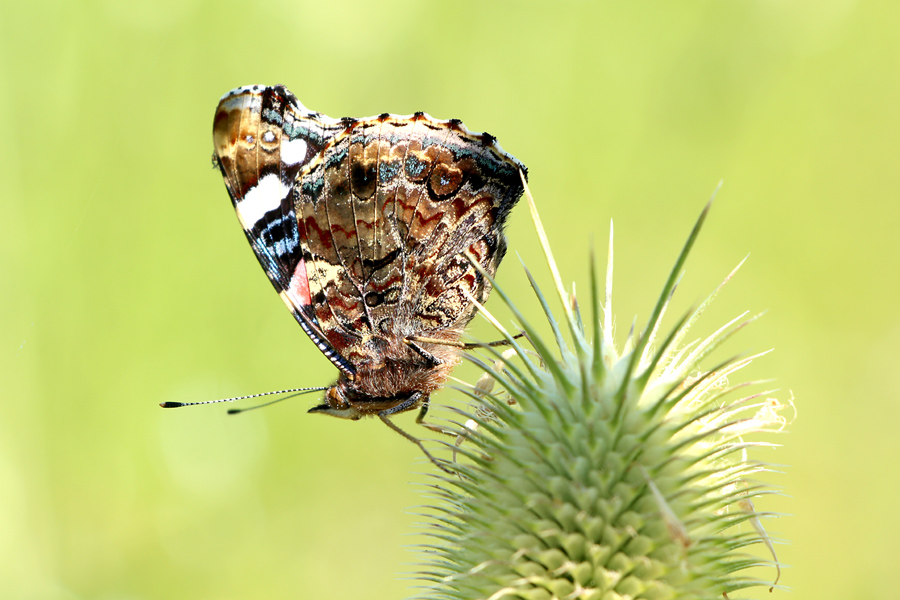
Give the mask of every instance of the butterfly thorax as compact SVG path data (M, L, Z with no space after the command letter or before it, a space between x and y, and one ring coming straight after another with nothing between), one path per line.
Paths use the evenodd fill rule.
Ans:
M370 352L360 351L356 357L356 372L352 379L343 374L325 394L325 403L314 411L354 420L386 410L395 409L415 395L417 400L397 412L413 409L443 386L450 372L459 362L458 350L450 346L435 344L415 345L421 350L417 351L409 344L395 337L391 339L380 338L369 341Z

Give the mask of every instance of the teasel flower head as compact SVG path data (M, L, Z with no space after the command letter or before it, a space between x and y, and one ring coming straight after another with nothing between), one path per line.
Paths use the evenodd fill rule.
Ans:
M526 268L526 273L553 336L545 338L499 285L493 291L509 308L523 336L518 337L481 308L507 342L509 348L484 347L479 355L470 357L485 373L476 386L457 388L470 397L473 408L457 419L454 475L437 474L426 526L431 541L422 547L426 559L417 577L424 585L421 597L431 600L615 600L721 599L745 588L776 586L781 573L771 541L763 527L752 501L775 490L758 479L771 469L751 459L753 448L770 444L759 435L783 429L782 404L767 391L750 392L753 382L736 382L736 374L760 355L724 359L709 366L712 352L756 317L741 315L703 339L688 340L689 330L734 272L706 299L667 328L662 321L687 258L712 204L703 210L669 276L645 328L630 333L621 348L615 344L612 305L612 227L604 286L599 282L593 259L587 310L564 287L528 187L526 194L554 283L553 294L545 295ZM560 308L551 309L551 296ZM763 552L747 552L754 545Z

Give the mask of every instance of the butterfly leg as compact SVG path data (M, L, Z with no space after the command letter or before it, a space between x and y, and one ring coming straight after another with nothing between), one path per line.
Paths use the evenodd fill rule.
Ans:
M441 362L414 342L427 343L456 347L465 350L470 350L480 348L485 346L490 347L505 346L511 343L507 340L500 340L488 343L466 343L419 336L415 336L405 339L405 343L418 353L427 359L432 359L438 361L437 364ZM525 332L521 332L513 337L513 339L519 339L526 336Z
M425 455L435 466L448 473L453 473L453 471L446 467L425 448L421 440L408 433L392 422L389 417L394 414L413 408L420 400L422 396L422 392L415 392L406 400L397 406L378 412L378 417L390 428L405 438L418 446ZM428 397L423 403L423 407L427 414ZM420 416L424 416L421 409Z
M492 347L505 346L510 345L510 341L505 339L484 344L482 343L466 343L462 345L463 349L468 350L476 349L485 346ZM519 339L525 336L525 332L521 332L518 334L513 336L512 339Z
M416 343L417 339L413 338L408 338L403 341L414 351L430 363L431 366L440 366L444 362L420 346ZM427 405L427 401L426 399L425 405Z
M427 414L429 407L429 400L426 399L423 403L416 418L416 424L423 426L430 430L440 434L452 436L456 434L447 431L440 426L429 423L424 420Z

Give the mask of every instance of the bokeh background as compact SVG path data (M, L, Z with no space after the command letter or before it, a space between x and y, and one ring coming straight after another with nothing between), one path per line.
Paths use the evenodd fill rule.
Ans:
M305 414L310 396L233 418L220 406L163 412L160 400L191 401L331 382L335 371L306 338L271 290L240 230L219 175L210 165L212 115L219 97L233 86L284 83L309 107L336 116L423 111L492 133L531 169L531 183L566 278L586 290L588 247L604 248L611 218L616 230L616 309L623 335L634 317L643 324L693 220L721 178L725 183L677 295L673 315L705 296L746 253L751 258L703 320L709 331L744 310L767 313L719 355L776 349L749 369L747 378L773 378L783 402L794 396L798 414L775 448L755 455L783 466L768 480L785 493L760 502L758 508L786 514L768 522L792 592L756 590L764 598L896 598L900 587L900 389L898 385L900 250L900 4L865 0L713 0L674 2L299 1L105 0L0 2L0 598L70 600L351 598L396 599L412 594L417 523L427 465L413 446L374 421L351 423ZM519 209L509 223L510 253L499 279L535 314L516 254L546 281L526 210ZM471 331L481 340L497 335L478 318ZM449 390L434 399L439 405L460 395Z

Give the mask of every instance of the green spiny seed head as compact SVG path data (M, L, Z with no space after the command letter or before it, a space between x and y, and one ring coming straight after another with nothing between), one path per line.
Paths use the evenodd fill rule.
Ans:
M553 330L553 343L542 338L500 288L494 287L515 315L527 339L515 339L494 321L512 348L503 353L485 347L493 360L472 359L486 374L474 390L464 391L479 403L458 438L457 476L442 476L430 534L439 542L426 548L430 559L421 577L430 583L425 599L520 600L717 599L742 588L770 584L745 575L745 570L768 562L743 553L747 545L760 544L772 549L751 500L770 491L750 479L766 467L748 460L747 449L762 443L743 438L784 425L777 412L782 406L762 393L741 397L735 393L747 384L731 384L729 377L756 357L732 359L701 371L700 362L750 320L742 315L706 339L684 344L687 331L719 290L681 319L664 338L658 330L679 274L710 206L703 211L669 278L645 330L629 337L621 351L614 344L611 306L612 234L610 239L605 298L601 301L596 280L592 281L590 326L585 328L577 301L564 290L531 197L525 189L563 309L562 330L535 281L527 274Z

